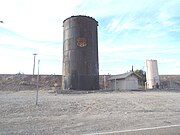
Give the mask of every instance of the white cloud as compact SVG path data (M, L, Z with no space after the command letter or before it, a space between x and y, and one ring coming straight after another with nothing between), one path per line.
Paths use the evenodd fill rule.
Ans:
M163 32L161 33L156 33L154 34L152 33L146 36L148 38L157 38L162 36L166 34Z
M28 38L35 40L54 40L59 41L60 38L62 41L62 24L63 20L72 15L76 12L76 8L81 2L81 0L74 1L68 0L64 1L54 0L14 0L15 1L9 0L5 0L7 1L0 1L0 18L4 20L4 25L7 25L9 29L10 29Z

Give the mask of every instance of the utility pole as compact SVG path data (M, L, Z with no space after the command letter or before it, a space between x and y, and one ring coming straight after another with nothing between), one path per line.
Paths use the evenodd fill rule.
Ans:
M38 97L39 85L39 66L40 60L38 60L38 69L37 82L37 86L36 99L36 105L38 105Z
M32 54L34 55L34 59L33 70L33 75L34 77L35 67L35 59L37 54L36 53Z
M116 87L117 87L116 80L116 75L115 77L115 92L117 88Z

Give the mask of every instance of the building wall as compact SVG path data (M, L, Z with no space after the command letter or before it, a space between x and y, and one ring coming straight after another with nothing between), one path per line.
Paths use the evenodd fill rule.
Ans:
M121 80L116 79L118 80L111 80L111 89L114 90L122 90L126 89L126 84L125 79L119 79Z
M127 83L125 79L120 79L122 80L117 80L117 90L126 90L126 85Z
M132 75L124 79L111 80L111 89L116 90L114 89L119 90L131 90L138 89L138 80L136 76L134 75ZM116 81L116 85L115 83Z
M135 75L131 75L133 76L130 76L125 79L126 81L126 89L129 90L133 90L138 89L138 80L136 76Z

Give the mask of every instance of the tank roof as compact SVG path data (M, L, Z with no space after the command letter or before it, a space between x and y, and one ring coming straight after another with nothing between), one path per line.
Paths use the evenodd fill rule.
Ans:
M63 22L63 23L67 20L74 17L84 17L89 18L95 21L95 23L96 21L98 25L98 21L97 21L92 17L84 15L75 15L77 16L73 16L66 18Z

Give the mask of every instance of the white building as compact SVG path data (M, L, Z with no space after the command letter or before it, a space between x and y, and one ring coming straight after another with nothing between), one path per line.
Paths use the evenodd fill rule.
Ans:
M129 72L127 73L116 75L114 75L108 79L111 81L111 89L116 90L137 90L138 88L138 78L142 78L140 76L133 72Z
M147 66L146 76L147 84L146 82L147 88L148 89L150 89L155 88L160 85L160 82L158 70L157 60L146 60L146 68Z

